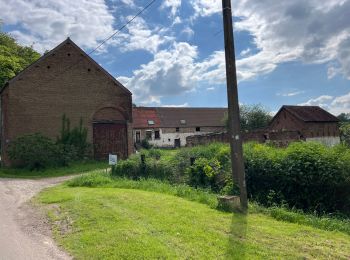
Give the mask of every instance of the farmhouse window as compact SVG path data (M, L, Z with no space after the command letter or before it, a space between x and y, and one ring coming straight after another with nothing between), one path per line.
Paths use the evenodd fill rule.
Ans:
M154 125L154 120L148 120L148 125Z
M186 124L186 120L180 120L180 122L183 126L184 125Z
M136 143L140 143L141 139L141 135L140 131L137 131L136 134Z
M160 131L158 130L156 130L154 135L155 137L155 139L160 139Z
M179 127L176 127L176 132L179 132Z
M147 130L146 133L146 138L147 140L151 140L152 138L152 131L151 130Z
M196 127L196 132L200 132L200 130L201 132L200 127Z

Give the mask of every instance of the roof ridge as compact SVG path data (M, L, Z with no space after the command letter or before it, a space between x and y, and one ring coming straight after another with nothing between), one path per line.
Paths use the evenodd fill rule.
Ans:
M68 36L67 38L51 50L44 54L38 59L30 64L13 77L6 82L4 86L0 91L0 95L6 87L11 83L16 80L27 70L36 64L40 62L49 56L55 51L62 47L64 44L68 43L68 42L80 52L91 62L96 66L110 78L115 83L125 91L132 95L132 93L105 69L92 58L82 49L72 40Z

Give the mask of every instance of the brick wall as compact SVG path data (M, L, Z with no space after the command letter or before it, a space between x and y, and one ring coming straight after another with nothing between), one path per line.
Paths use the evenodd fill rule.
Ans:
M6 145L19 136L26 134L39 132L55 140L61 128L61 120L63 113L71 120L71 127L77 126L81 117L88 130L88 142L93 143L92 127L94 116L98 115L98 119L114 119L109 110L103 108L112 108L119 113L121 119L127 121L128 131L128 152L132 154L132 128L130 123L132 119L132 102L131 95L118 85L98 66L82 54L74 44L67 42L47 57L30 67L11 82L2 94L3 128L2 141L3 147L2 152L6 164Z
M249 132L243 134L243 142L247 142L252 141L260 143L273 142L277 145L282 147L288 145L290 142L295 141L302 140L299 131L287 131L271 132L267 132L262 130L258 130ZM229 143L229 134L225 132L220 133L216 133L203 135L190 136L186 138L187 146L191 147L199 145L206 145L210 143L218 142Z

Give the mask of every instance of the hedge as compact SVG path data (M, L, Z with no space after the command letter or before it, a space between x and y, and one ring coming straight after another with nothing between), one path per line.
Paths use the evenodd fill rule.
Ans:
M251 143L244 145L244 154L247 185L249 198L267 206L282 205L310 212L325 213L339 212L350 215L350 149L346 146L340 145L330 148L317 143L296 142L285 148L277 148L267 145ZM237 187L232 183L230 159L230 150L227 144L210 144L212 145L180 149L176 151L165 151L153 149L141 152L146 157L143 164L140 154L134 155L129 159L121 162L115 167L112 174L116 176L128 177L133 179L144 178L154 178L168 181L175 183L187 184L195 187L207 189L217 193L228 194L237 194ZM196 158L192 166L190 158Z

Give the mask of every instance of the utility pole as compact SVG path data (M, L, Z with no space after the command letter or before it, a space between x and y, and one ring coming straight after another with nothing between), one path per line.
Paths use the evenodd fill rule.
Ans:
M232 174L234 182L239 185L240 193L240 204L243 211L246 211L248 206L246 186L242 142L240 123L238 95L238 88L236 70L235 56L234 41L232 19L231 0L222 0L224 32L225 53L226 67L227 88L228 104L228 119L230 142L231 154Z

